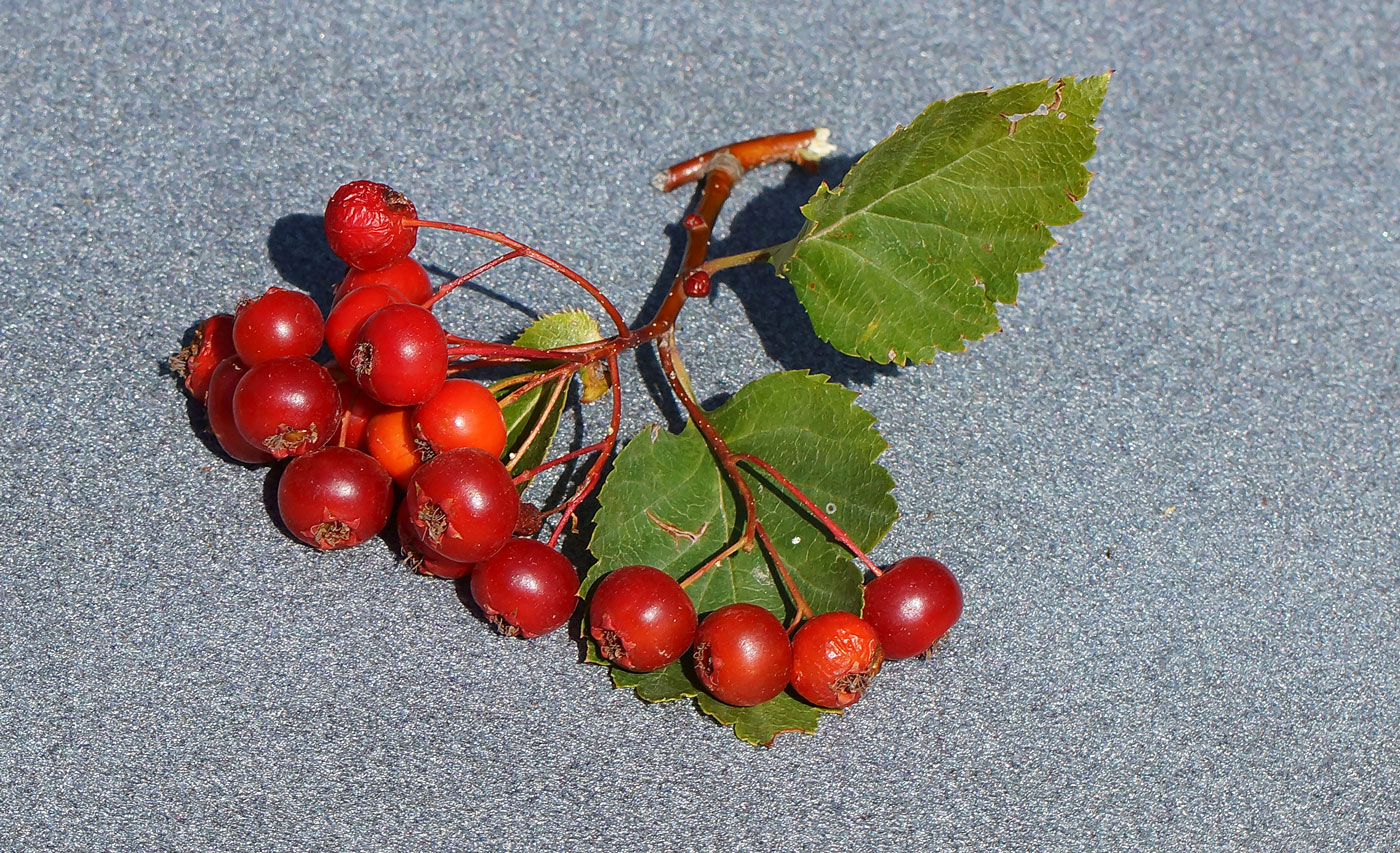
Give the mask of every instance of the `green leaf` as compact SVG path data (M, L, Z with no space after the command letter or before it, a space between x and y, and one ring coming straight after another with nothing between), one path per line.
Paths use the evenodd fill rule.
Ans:
M567 401L567 385L552 400L553 383L529 391L502 409L507 425L507 450L505 456L512 474L528 470L544 461L556 432ZM601 340L601 334L594 320L586 312L574 309L543 316L532 323L514 340L517 345L537 349L547 349ZM521 446L535 429L537 424L541 424L535 438L525 448ZM501 396L511 392L507 387Z
M874 429L874 418L855 404L855 393L820 376L799 371L772 374L747 385L710 415L710 420L732 450L764 458L835 519L857 544L868 551L886 534L897 517L891 476L875 460L887 445ZM680 578L687 577L741 534L744 522L737 496L698 430L691 424L676 436L654 426L635 437L619 454L600 494L590 549L597 561L584 580L583 594L605 574L624 565L649 564ZM760 470L745 466L746 479L754 493L758 515L804 598L816 613L838 610L861 611L863 575L849 554L796 501ZM754 743L769 743L782 730L814 731L820 711L786 695L750 709L731 708L708 697L679 664L644 676L613 669L614 684L635 689L648 702L695 697L703 710ZM686 589L701 614L738 601L766 607L786 621L796 611L762 547L724 559Z
M1043 254L1056 243L1048 228L1073 222L1082 215L1076 203L1086 194L1091 174L1083 164L1095 153L1096 120L1111 74L1020 84L994 91L969 93L932 104L910 124L866 152L834 191L823 184L802 209L807 221L801 234L771 259L776 269L792 283L818 334L842 352L880 362L931 361L937 350L962 351L966 342L999 330L995 305L1016 301L1019 274L1041 268Z

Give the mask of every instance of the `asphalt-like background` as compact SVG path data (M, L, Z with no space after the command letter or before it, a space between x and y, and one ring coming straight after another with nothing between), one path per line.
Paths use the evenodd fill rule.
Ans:
M1395 452L1400 350L1400 4L1362 3L1123 3L461 4L309 2L253 9L230 3L5 4L0 15L0 480L0 848L21 850L557 849L1384 850L1400 847L1400 460ZM195 434L185 399L160 365L192 323L274 283L325 295L339 273L315 237L324 200L339 183L364 176L399 186L425 214L505 230L575 265L637 318L674 257L674 224L688 199L649 187L655 168L731 139L825 123L845 155L858 154L931 101L970 89L1115 68L1085 212L1003 315L1004 333L920 369L877 370L838 356L814 337L787 285L758 269L723 277L711 302L688 307L680 337L702 397L721 395L772 369L814 368L850 384L880 419L903 516L875 556L934 553L958 570L968 609L933 661L891 665L863 702L819 731L755 750L684 703L650 707L610 684L562 635L524 643L496 637L462 605L451 585L405 574L384 542L321 557L285 537L266 517L265 472L220 461ZM774 167L741 186L719 232L729 251L785 240L815 179ZM545 275L508 274L453 304L455 323L504 336L535 312L580 303ZM480 246L429 234L418 257L450 273L483 258ZM634 380L626 432L667 416Z

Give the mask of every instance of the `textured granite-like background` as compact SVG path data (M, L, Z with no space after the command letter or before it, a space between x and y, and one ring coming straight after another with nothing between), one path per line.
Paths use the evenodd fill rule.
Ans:
M252 9L233 3L4 3L0 17L0 486L0 848L21 850L562 849L1393 850L1400 846L1400 459L1395 450L1400 402L1400 5L1386 0L1346 3L952 3L304 3ZM656 167L734 138L823 123L846 155L857 154L933 100L979 87L1115 68L1085 212L1003 315L1005 333L917 370L877 370L838 356L814 337L787 285L760 271L734 273L685 316L682 340L702 396L723 394L772 369L812 368L841 378L879 418L904 515L875 556L935 553L960 573L967 612L933 661L890 665L864 702L811 737L791 735L760 751L681 703L651 707L618 690L561 635L524 643L495 637L447 584L405 574L384 543L320 557L277 531L263 506L265 472L220 461L193 430L186 400L160 366L192 322L276 283L324 295L339 273L313 239L325 198L340 182L366 176L404 188L425 214L496 228L533 242L591 276L637 317L665 267L686 195L662 196L647 184ZM815 180L775 167L743 184L719 231L731 251L786 239ZM543 275L486 281L515 304L478 293L453 307L458 322L507 334L525 314L579 302ZM483 257L469 242L425 235L418 257L450 272ZM625 429L671 415L635 393Z

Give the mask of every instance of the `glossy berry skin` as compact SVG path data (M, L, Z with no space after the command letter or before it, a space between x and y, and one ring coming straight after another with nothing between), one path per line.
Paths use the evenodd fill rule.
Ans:
M406 302L383 307L364 320L355 336L355 345L347 365L359 385L382 403L392 406L410 406L422 403L438 391L445 381L447 368L446 336L436 317L426 309Z
M236 311L232 331L233 342L239 356L250 367L275 358L290 356L312 356L319 350L323 337L323 322L320 310L309 295L272 286L262 295L240 305Z
M877 631L888 659L904 659L924 653L957 621L963 610L963 597L957 580L944 564L927 556L911 556L898 561L883 574L866 583L863 616Z
M392 480L379 464L362 452L344 447L330 446L293 459L282 473L277 490L278 514L290 532L301 541L323 550L346 548L360 544L379 533L385 526L393 506Z
M337 304L355 290L370 286L385 286L399 293L405 301L420 304L428 300L434 293L429 275L422 265L410 257L405 257L382 269L376 270L363 270L351 268L336 289L333 298Z
M792 686L803 699L817 706L834 709L847 707L859 699L883 664L884 654L876 631L869 623L854 614L842 611L834 611L810 619L801 626L793 638Z
M444 452L423 464L409 479L405 499L410 517L421 542L437 555L459 562L479 562L497 551L513 534L519 513L520 501L512 478L497 458L483 451L469 448Z
M351 379L343 378L336 383L341 402L341 414L336 432L329 443L343 446L362 451L366 450L369 423L372 418L384 410L384 406L362 391Z
M308 453L328 443L339 427L340 395L328 371L305 356L291 356L275 359L250 367L233 394L233 418L240 434L251 444L265 449L278 459Z
M390 288L378 285L374 285L357 289L336 304L326 318L324 335L326 343L337 363L348 370L355 343L355 337L364 321L372 314L385 306L405 301L401 294Z
M406 488L410 479L422 464L422 458L412 436L412 410L405 408L384 408L369 418L364 439L366 449L386 470L400 487Z
M396 526L404 563L419 573L450 580L460 579L470 574L475 564L448 560L436 555L421 542L408 511L408 502L402 502L396 515Z
M263 448L247 441L238 430L233 414L233 400L235 391L248 369L238 357L234 356L224 360L211 374L208 391L205 399L207 416L210 428L225 453L237 461L249 464L260 464L273 461L272 455Z
M568 622L578 602L579 577L572 563L556 550L533 539L512 538L488 558L476 565L471 575L471 590L473 598L499 632L508 636L534 637L557 630Z
M787 687L791 675L792 651L786 630L772 613L757 605L738 603L723 607L710 614L700 623L695 637L693 659L696 673L705 689L719 701L736 706L750 706L759 704L775 697Z
M407 197L385 185L368 181L355 181L339 187L328 202L324 218L325 234L333 252L350 266L362 270L382 269L407 256L416 244L417 228L403 225L403 219L417 219L416 209Z
M620 568L608 574L594 589L589 608L590 635L598 642L600 653L615 664L633 672L650 672L669 665L693 645L697 628L697 615L691 599L675 578L651 566L635 565Z
M233 315L220 313L213 315L199 324L190 343L170 358L169 364L172 372L183 379L185 387L194 399L201 402L205 401L213 372L223 360L236 354L232 339Z
M415 437L423 442L435 453L466 447L474 447L499 457L506 446L507 430L501 407L487 387L469 379L450 379L432 396L418 406L413 419Z

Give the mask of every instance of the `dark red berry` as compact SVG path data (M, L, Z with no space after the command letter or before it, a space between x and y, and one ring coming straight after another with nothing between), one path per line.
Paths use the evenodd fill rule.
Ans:
M888 659L904 659L924 653L958 620L963 608L963 597L957 580L944 564L927 556L911 556L897 562L881 575L866 584L863 617L876 629Z
M439 454L418 468L409 479L405 498L414 527L424 545L442 557L459 562L478 562L498 550L512 535L518 518L520 501L512 479L499 459L481 450L466 448Z
M211 316L199 324L190 343L169 358L169 365L172 371L184 380L185 387L194 398L201 402L205 401L213 372L222 361L236 354L232 336L233 315L221 313Z
M334 293L334 301L338 302L357 289L370 286L386 286L398 292L406 301L421 305L433 295L433 288L427 271L414 258L406 257L382 269L372 270L350 269Z
M460 579L470 574L475 564L448 560L434 553L422 543L410 515L408 501L402 502L396 515L397 529L403 561L406 565L420 573L450 580Z
M436 317L426 309L408 302L384 306L364 320L357 333L348 365L359 385L381 402L391 406L411 406L425 401L441 388L446 376L447 364L446 336Z
M259 464L273 461L273 457L266 449L248 442L238 430L233 413L233 401L236 388L249 369L235 356L224 360L212 373L205 402L207 416L211 430L225 453L234 459L249 464Z
M276 458L305 454L328 443L339 427L340 395L328 371L305 356L290 356L276 359L251 367L239 383L233 397L233 414L238 430L249 443L264 448Z
M852 704L860 698L881 667L884 657L878 635L870 624L854 614L842 611L834 611L810 619L799 628L792 641L792 686L800 696L815 705L828 708L843 708Z
M737 603L720 608L709 615L699 625L695 638L693 658L696 673L705 689L719 701L736 706L753 706L769 700L781 693L789 683L792 661L792 651L786 630L778 619L766 609L753 604Z
M498 457L504 450L507 438L507 430L501 407L489 389L477 382L466 379L451 379L444 382L438 391L418 406L413 417L415 437L425 443L435 453L466 447L475 447Z
M600 653L615 664L635 672L650 672L668 665L692 646L697 628L697 615L691 599L675 578L651 566L635 565L621 568L610 573L595 587L589 607L590 634L597 641Z
M240 305L236 311L232 332L233 342L241 359L250 367L275 358L290 356L312 356L319 350L323 337L323 321L321 313L314 301L304 293L271 287L264 294Z
M567 623L577 604L579 577L572 563L556 550L535 540L514 538L475 567L471 575L471 589L473 598L499 632L509 636L533 637L556 630Z
M687 296L694 298L702 298L709 295L711 288L711 279L709 274L703 270L696 269L689 272L684 280L683 287Z
M332 251L350 266L361 270L375 270L385 268L408 255L416 244L417 227L403 225L404 219L417 219L416 209L407 197L385 185L368 181L355 181L340 187L328 201L324 219L325 232Z
M364 321L371 315L387 305L404 302L402 295L390 288L378 285L356 289L344 299L337 302L325 320L325 339L328 347L339 365L348 370L355 342L355 337Z
M279 481L277 495L278 513L289 531L301 541L324 550L353 547L376 535L384 528L393 505L393 487L391 478L375 460L359 451L343 447L330 446L299 457L288 464Z

